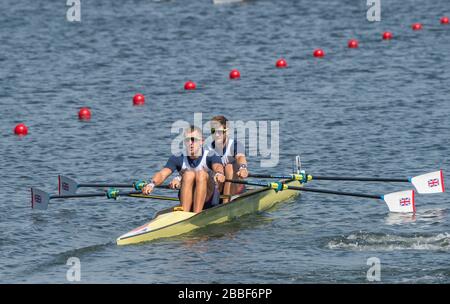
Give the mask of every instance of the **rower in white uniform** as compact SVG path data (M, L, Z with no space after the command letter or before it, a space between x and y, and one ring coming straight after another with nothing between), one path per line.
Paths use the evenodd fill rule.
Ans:
M142 189L142 194L149 195L156 186L161 185L174 171L178 171L181 178L170 183L171 188L178 188L179 184L181 187L179 195L183 211L200 212L204 209L211 207L219 203L220 195L216 184L225 182L224 171L221 158L213 154L208 155L208 151L203 150L203 140L202 131L197 127L191 126L184 131L184 145L186 149L186 153L178 156L172 155L167 162L163 169L156 173L152 178L151 182Z
M244 179L248 177L248 172L247 161L245 155L245 149L243 145L229 136L228 129L228 121L226 117L222 116L216 116L211 119L211 133L213 137L213 140L211 144L208 148L209 152L219 156L224 167L225 175L226 179ZM223 183L219 183L219 191L224 195L223 203L228 203L232 195L240 194L244 191L245 187L244 185L234 183L227 182Z

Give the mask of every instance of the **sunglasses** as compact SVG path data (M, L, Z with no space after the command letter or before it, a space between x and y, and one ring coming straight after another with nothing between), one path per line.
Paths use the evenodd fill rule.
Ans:
M199 142L203 139L196 137L188 137L184 138L184 141L188 143L193 142Z
M226 129L219 129L211 128L211 134L215 134L217 132L218 134L222 134L226 132L228 129L224 128Z

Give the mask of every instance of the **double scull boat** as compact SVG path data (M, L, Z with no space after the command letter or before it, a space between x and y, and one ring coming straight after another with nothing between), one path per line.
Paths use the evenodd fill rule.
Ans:
M178 236L208 225L222 223L234 218L257 212L265 211L280 203L296 197L302 192L307 192L365 198L385 201L390 212L415 213L415 191L411 189L382 195L374 194L338 191L318 188L310 188L303 185L309 181L318 180L407 183L411 183L419 194L443 193L445 191L443 171L441 170L407 178L341 176L337 175L331 176L311 175L300 169L299 160L296 159L296 174L285 175L259 174L249 174L250 178L271 178L279 181L268 183L244 180L225 180L229 182L257 187L236 196L228 203L215 206L197 213L183 211L180 205L158 211L151 221L120 236L116 241L118 245L134 244L164 238ZM78 184L75 180L59 175L59 195L53 195L36 188L31 188L31 207L35 209L47 210L50 200L61 199L97 197L105 197L109 199L116 199L121 196L171 201L180 201L175 197L156 195L143 195L141 189L147 183L143 181L137 181L132 184L108 184L100 183ZM76 194L78 188L103 188L108 187L109 189L98 192ZM134 191L123 191L116 188L134 188ZM159 188L169 188L162 184Z
M267 188L256 188L248 191L240 195L227 204L221 204L198 213L178 211L178 206L165 209L157 213L151 221L121 236L117 240L117 245L123 245L134 244L158 239L176 236L192 231L210 224L222 223L231 219L257 212L261 212L270 209L278 203L284 202L297 196L301 193L295 190L289 190L277 191ZM298 187L302 184L298 181L281 181L289 185Z

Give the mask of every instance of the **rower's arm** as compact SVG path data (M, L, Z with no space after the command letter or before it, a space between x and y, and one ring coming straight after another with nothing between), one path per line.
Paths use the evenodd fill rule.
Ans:
M172 170L168 168L163 168L163 169L156 173L152 178L152 180L155 185L156 186L160 185L172 174Z
M247 161L245 155L243 154L238 154L234 157L236 158L236 163L237 161L238 166L243 165L241 164L247 165Z
M235 156L237 165L238 165L238 171L237 173L238 177L243 178L245 178L244 179L248 177L248 172L247 161L245 155L241 153L240 153Z
M222 173L220 174L224 175L224 168L222 164L217 163L213 163L212 165L212 169L214 173Z
M247 169L247 161L245 155L245 148L240 142L236 141L235 144L234 148L235 154L234 156L236 160L236 162L239 168L243 168Z

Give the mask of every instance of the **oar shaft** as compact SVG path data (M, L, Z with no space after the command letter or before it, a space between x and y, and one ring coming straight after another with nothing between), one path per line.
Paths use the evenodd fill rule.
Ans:
M128 195L129 197L138 198L155 199L160 200L175 201L179 201L179 198L175 197L171 197L155 195L145 195L141 193L139 194L132 194Z
M289 179L293 177L289 175L279 175L257 174L251 173L253 174L249 174L249 177L256 178L266 178L283 179Z
M106 190L105 192L101 193L87 193L83 194L63 195L52 195L48 198L53 199L60 199L75 198L79 198L98 197L108 197L107 194ZM131 191L127 192L118 192L118 196L129 196L133 195L142 194L142 192L140 191Z
M84 184L77 184L78 188L132 188L135 186L132 184L111 184L93 183L88 183ZM166 185L158 185L160 186L155 186L155 188L169 189L173 189Z
M366 198L382 199L383 198L379 195L374 195L358 193L348 192L338 191L323 189L315 189L303 187L289 186L288 185L288 189L301 191L310 192L322 193L329 194L333 194L345 196L359 197Z
M175 197L162 196L156 195L145 195L141 193L142 194L134 194L128 195L128 196L136 198L157 199L164 200L176 201L179 201L179 198ZM221 195L220 198L222 199L226 198L230 198L233 196L231 195Z
M131 191L127 192L118 192L118 197L121 196L126 196L140 198L144 198L162 200L175 201L179 201L179 199L175 197L164 196L158 195L143 195L141 191ZM62 195L53 195L49 196L49 199L58 199L79 198L100 197L108 197L106 192L102 193L88 193L84 194Z
M96 197L104 197L107 195L104 193L85 193L87 194L82 194L64 195L52 195L48 198L53 199L60 199L73 198L77 198Z
M102 187L109 188L129 188L133 187L132 184L112 184L92 183L88 183L86 184L78 184L78 188L104 188Z
M313 189L304 187L300 187L296 186L286 185L288 190L295 190L299 191L312 192L330 194L340 195L345 196L360 197L365 198L382 199L382 196L378 195L362 194L363 193L344 192L324 189ZM241 180L228 180L227 178L226 182L258 186L269 188L271 188L270 184L252 182Z
M225 182L235 183L240 184L256 186L267 187L269 187L269 185L265 183L249 182L251 181L242 180L230 179L226 179Z
M356 177L334 176L321 176L311 175L307 174L308 180L320 180L343 181L356 181L379 182L410 182L410 180L405 178L401 179L397 178L386 178L364 177ZM291 175L281 175L259 174L249 174L249 177L258 178L263 178L286 179L291 179L294 177Z
M409 182L409 179L403 179L383 178L363 177L352 177L332 176L317 176L313 175L312 178L314 180L324 180L345 181L358 181L379 182Z

